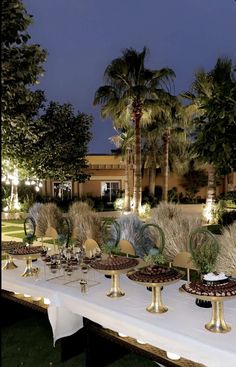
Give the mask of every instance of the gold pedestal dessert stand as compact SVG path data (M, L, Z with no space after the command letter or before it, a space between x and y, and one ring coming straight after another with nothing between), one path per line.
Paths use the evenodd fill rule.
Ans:
M125 293L120 287L120 274L124 274L134 267L130 268L117 270L105 270L94 268L96 270L104 274L105 275L110 275L111 277L111 282L112 284L110 289L108 293L107 292L107 296L113 298L117 298L121 297L125 295Z
M203 300L211 301L212 303L212 312L211 319L206 325L205 323L205 328L209 331L216 333L226 333L230 331L231 330L231 326L226 323L224 319L224 314L223 303L224 301L232 298L236 296L203 296L195 294L193 294L185 290L185 289L182 285L181 289L182 288L181 292L183 292L187 293L195 297L196 298Z
M2 270L12 270L17 268L17 265L14 263L13 258L12 256L5 252L2 253L5 254L7 257L6 262L2 268Z
M182 273L180 277L180 278L173 280L167 280L164 282L158 282L160 283L155 282L151 283L152 282L145 282L133 280L135 283L140 284L147 287L151 287L152 291L152 300L151 304L147 307L146 308L147 311L151 313L160 313L158 314L164 313L168 311L168 307L163 304L161 293L161 288L166 285L174 283L180 280ZM129 274L132 274L130 272L128 275L129 278Z
M12 256L15 258L21 260L25 260L26 262L26 266L24 272L20 275L23 277L27 277L34 276L37 274L38 270L38 268L34 268L32 264L32 260L37 260L37 259L40 255L40 253L32 253L34 254L14 255Z

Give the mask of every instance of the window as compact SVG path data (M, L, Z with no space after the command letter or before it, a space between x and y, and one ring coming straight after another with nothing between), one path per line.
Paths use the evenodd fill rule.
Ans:
M54 180L53 185L53 197L62 199L71 199L72 195L72 184L70 181L66 181L62 183L60 182L55 182Z
M117 197L119 193L120 188L120 184L119 181L110 181L108 182L102 182L101 185L101 196L106 198L108 202L110 202L114 201Z

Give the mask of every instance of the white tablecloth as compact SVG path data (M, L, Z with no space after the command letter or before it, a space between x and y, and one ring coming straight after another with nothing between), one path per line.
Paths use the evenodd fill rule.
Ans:
M82 327L82 317L85 317L105 327L145 342L157 347L210 367L236 367L236 298L224 302L225 314L225 319L232 327L231 333L219 334L208 332L203 326L211 319L211 309L198 308L195 304L195 299L187 294L180 294L178 290L181 282L166 286L162 292L163 303L168 307L168 312L161 314L152 314L146 311L146 307L151 303L151 292L147 291L145 287L135 284L124 275L121 276L121 288L126 292L125 296L118 299L112 299L106 296L106 292L110 289L111 281L99 273L90 271L87 277L101 283L88 289L87 294L81 294L79 282L62 285L59 278L54 280L46 281L44 270L42 270L39 279L35 281L34 277L24 278L20 276L24 267L21 261L17 261L19 267L14 270L2 271L2 288L11 291L49 298L51 302L48 309L48 313L53 332L54 343L59 338L73 334Z

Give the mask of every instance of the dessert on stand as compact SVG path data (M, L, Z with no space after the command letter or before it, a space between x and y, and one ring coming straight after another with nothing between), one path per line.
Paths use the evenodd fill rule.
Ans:
M107 275L111 275L111 277L112 285L110 291L106 295L112 298L116 298L121 297L125 295L124 291L120 288L120 274L125 273L139 264L138 260L137 260L133 258L117 256L108 256L106 259L98 260L93 261L90 265L92 268L102 273Z
M205 275L201 281L197 281L182 285L182 290L200 299L210 301L212 302L212 312L211 321L204 325L206 329L212 332L219 333L225 333L230 331L231 327L226 323L224 319L223 306L223 302L226 300L236 296L236 281L231 279L223 273L218 274L214 273L210 273Z
M38 270L37 268L33 268L32 264L32 260L37 260L40 255L42 248L41 246L22 246L24 247L15 248L11 250L8 251L9 255L16 259L23 260L27 261L26 262L26 267L24 271L21 275L23 277L35 276Z
M140 269L136 271L130 272L127 275L129 279L139 284L152 288L152 303L145 309L149 312L154 313L163 313L168 311L168 308L163 304L161 294L161 287L175 282L179 280L184 275L179 271L171 266L171 268L157 265L147 266Z
M13 249L22 247L25 245L21 242L13 241L3 241L1 245L1 250L2 254L7 256L6 261L6 262L3 267L2 270L11 270L17 268L17 265L14 263L13 258L9 253L9 251L13 250Z

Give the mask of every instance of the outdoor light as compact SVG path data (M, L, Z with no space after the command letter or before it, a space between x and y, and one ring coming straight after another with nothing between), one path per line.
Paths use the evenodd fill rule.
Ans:
M39 192L40 190L40 189L37 185L35 188L36 192Z
M118 335L121 337L129 337L127 335L122 333L118 332Z
M30 184L33 185L35 185L35 181L33 179Z
M10 180L8 178L6 181L7 186L8 185L10 184Z
M137 340L139 339L135 340L140 344L145 344L147 343L141 340Z
M1 181L4 182L6 181L6 176L2 176Z
M38 185L40 188L44 185L42 183L41 181Z
M25 182L25 185L29 186L30 184L30 182L28 178L27 179Z
M49 299L45 298L44 299L44 303L45 305L49 305L51 303Z
M168 358L172 360L179 360L181 357L178 355L167 351L166 353Z

